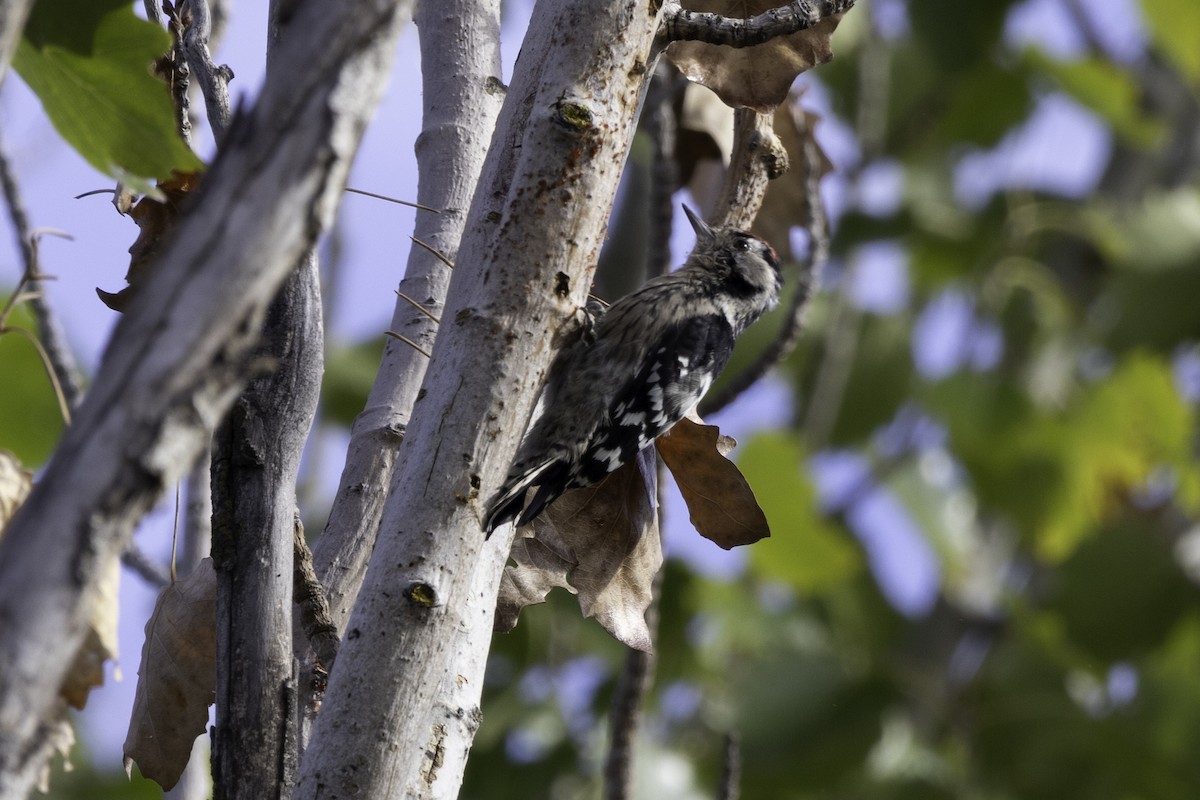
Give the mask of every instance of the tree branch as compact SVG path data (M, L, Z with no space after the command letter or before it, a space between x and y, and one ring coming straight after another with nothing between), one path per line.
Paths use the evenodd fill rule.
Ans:
M24 796L33 777L34 736L54 709L63 678L80 645L100 576L125 548L135 521L189 468L248 377L266 309L299 258L331 220L361 136L382 92L405 1L359 0L330 6L322 0L297 0L277 57L281 68L268 75L254 110L239 113L200 191L157 257L155 267L119 322L93 384L39 482L0 538L0 697L0 796Z
M38 326L39 338L58 384L65 406L71 410L78 405L82 392L82 378L73 354L68 345L59 319L45 297L36 251L35 234L31 227L17 181L6 152L0 142L0 181L23 263L29 305Z
M535 11L468 217L440 328L412 420L380 524L380 534L303 762L296 800L358 796L456 798L468 749L479 720L479 701L499 582L512 538L511 529L485 542L481 529L482 505L504 478L554 352L551 333L583 305L643 93L657 19L654 0L541 0Z
M749 109L735 109L734 123L735 133L730 163L726 170L725 182L711 222L718 225L749 229L758 215L769 182L785 173L789 167L787 152L773 131L773 113L756 112Z
M33 0L0 0L0 83L2 83L11 60L19 42L30 11L33 5Z
M694 12L684 9L677 0L664 0L661 37L667 41L690 40L739 48L757 45L778 37L790 35L813 27L824 18L847 11L855 5L854 0L797 0L747 19L723 16L718 14Z
M417 212L413 239L421 246L411 248L399 291L441 318L451 274L444 261L456 258L470 205L505 92L500 80L499 0L442 0L437 4L423 4L416 10L422 60L423 130L416 143L419 206L445 210L440 213ZM398 338L388 337L378 372L364 408L353 424L346 462L325 529L312 547L315 568L327 590L331 618L343 633L363 579L375 542L399 447L408 424L428 363L428 356ZM397 299L389 329L430 351L438 330L438 323L403 300ZM333 662L321 660L327 670Z
M810 240L808 255L800 270L797 286L793 294L782 324L773 341L759 355L751 365L728 382L720 392L705 399L700 410L702 415L710 415L726 407L790 353L798 341L812 293L827 260L829 251L828 227L823 205L819 193L821 162L815 139L810 135L804 137L805 194L810 216L806 226Z
M729 731L723 738L723 747L720 776L720 782L717 796L718 800L737 800L740 796L740 785L742 766L742 760L740 736L734 731Z
M324 342L319 270L315 249L310 244L268 308L257 359L272 366L269 373L249 383L214 438L212 468L212 551L217 580L217 639L216 728L213 734L213 774L216 795L226 800L290 796L299 756L295 735L299 731L297 670L293 637L293 601L297 529L296 482L303 449L316 414L323 369ZM276 56L286 35L297 36L296 28L286 32L278 20L288 0L270 0L266 73L272 78L282 66ZM222 112L219 94L209 101L210 114ZM206 0L192 0L194 10L204 6L204 27L208 27ZM228 133L214 120L213 133L220 141ZM201 56L207 59L207 48L200 42Z
M214 138L219 146L230 126L232 117L228 89L228 84L234 77L231 69L226 65L216 65L212 59L209 46L213 22L208 0L184 0L180 7L181 17L190 13L190 20L182 36L181 45L188 64L205 100L207 115Z
M628 800L633 796L633 768L636 740L642 714L642 707L652 678L653 658L651 653L630 648L626 651L626 658L616 686L610 711L610 742L604 765L604 800Z

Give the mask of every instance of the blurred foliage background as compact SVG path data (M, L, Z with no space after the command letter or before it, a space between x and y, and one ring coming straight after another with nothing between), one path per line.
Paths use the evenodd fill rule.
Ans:
M768 380L716 419L743 439L735 455L773 524L773 538L726 558L671 518L653 679L635 749L636 797L670 800L716 796L732 751L745 798L1192 799L1200 789L1200 474L1195 459L1200 373L1200 7L1194 0L990 0L860 0L834 37L835 61L803 76L802 106L821 115L817 136L836 169L822 185L830 216L832 252L800 346ZM545 606L527 609L514 633L497 637L464 799L601 797L609 710L628 654L558 592ZM38 362L9 337L1 340L0 440L32 466L44 459L59 428ZM343 426L360 410L378 360L378 340L335 348L328 361L324 426ZM55 781L55 797L154 797L144 782L99 776L87 766ZM643 192L624 191L611 239L626 244L646 234ZM771 338L770 318L745 337L731 374ZM630 164L633 181L649 181L649 147L640 141ZM792 248L802 255L810 244L797 232Z
M1190 798L1200 791L1200 539L1195 417L1200 390L1200 5L1187 0L995 2L869 0L848 14L834 39L835 60L804 76L801 104L822 116L816 134L836 168L822 183L832 223L832 253L800 347L771 378L772 390L753 392L716 419L744 431L746 418L785 419L785 424L745 435L735 455L772 522L773 537L707 570L684 520L672 520L662 599L656 672L636 750L637 798L717 797L728 737L739 742L743 798L1088 798ZM464 798L600 797L610 706L626 655L566 598L525 612L515 633L499 638ZM773 334L771 319L749 333L729 372L748 362ZM614 243L637 236L644 209L618 209ZM635 151L634 169L646 170L646 148Z

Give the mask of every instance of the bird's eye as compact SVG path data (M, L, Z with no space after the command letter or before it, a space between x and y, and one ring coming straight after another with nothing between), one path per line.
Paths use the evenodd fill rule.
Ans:
M748 251L751 249L751 245L750 240L743 238L738 238L735 245L739 250L744 251Z

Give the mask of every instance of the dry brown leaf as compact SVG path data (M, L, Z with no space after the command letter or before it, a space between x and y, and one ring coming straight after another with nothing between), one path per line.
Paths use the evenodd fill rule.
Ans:
M183 202L199 183L201 172L174 173L170 179L157 184L164 198L160 201L145 195L129 209L129 215L139 227L139 235L129 249L131 259L126 278L128 285L114 294L97 288L96 293L108 307L116 311L124 311L132 294L144 281L149 263L163 240L173 228Z
M647 449L634 462L627 464L594 486L565 493L531 524L520 530L511 552L512 561L503 574L495 621L496 631L511 631L523 606L543 602L550 589L560 586L576 593L584 616L593 617L618 640L636 649L649 652L653 646L644 615L651 601L653 580L663 561L657 522L654 451Z
M32 488L32 479L33 473L23 468L17 458L7 451L0 450L0 535L2 535L7 524Z
M206 558L186 577L167 588L160 594L146 628L134 705L124 749L127 771L135 761L143 774L168 790L177 783L189 759L195 738L206 730L209 705L213 702L216 678L216 579L211 560Z
M73 707L80 709L85 707L91 689L102 684L104 679L104 663L117 657L118 600L120 579L120 563L118 558L112 557L99 567L101 571L94 600L91 605L88 629L76 655L74 663L64 680L61 692L64 699Z
M796 77L801 73L832 58L830 39L843 14L835 14L822 20L812 28L750 47L736 48L693 41L675 41L668 48L666 54L687 78L713 89L726 104L735 107L743 106L759 111L769 111L785 100ZM685 0L682 4L689 11L714 13L737 18L750 18L780 5L779 0Z
M745 478L735 464L724 456L737 444L731 437L722 436L717 427L703 424L699 419L685 418L656 441L658 451L674 478L688 507L692 523L700 534L725 549L752 543L770 535L766 518Z

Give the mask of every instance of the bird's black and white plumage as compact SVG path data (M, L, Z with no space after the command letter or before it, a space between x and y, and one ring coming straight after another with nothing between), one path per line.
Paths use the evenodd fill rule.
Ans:
M726 365L738 334L779 302L781 279L779 260L771 246L754 235L733 228L711 228L685 207L698 241L683 268L652 280L617 302L595 323L592 332L561 352L552 365L542 399L543 412L526 435L503 486L492 499L483 525L488 534L511 519L524 526L567 489L590 486L625 464L694 408Z

